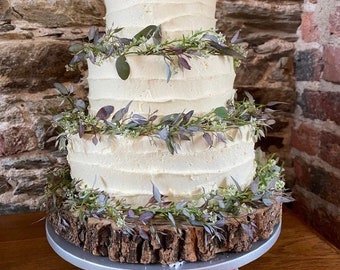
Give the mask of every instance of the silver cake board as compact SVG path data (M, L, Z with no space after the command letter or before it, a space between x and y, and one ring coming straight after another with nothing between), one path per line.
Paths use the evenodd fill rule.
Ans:
M238 253L223 253L219 254L214 258L206 262L200 262L175 264L171 266L156 264L148 265L136 264L118 263L110 261L107 257L96 256L82 250L83 249L72 244L67 241L60 236L56 234L50 224L46 220L46 233L48 241L53 250L62 258L68 262L84 270L173 270L177 269L182 270L186 270L190 269L195 270L235 270L257 259L267 252L276 242L279 237L281 230L281 223L275 226L273 233L269 239L259 241L253 244L253 245L250 251Z

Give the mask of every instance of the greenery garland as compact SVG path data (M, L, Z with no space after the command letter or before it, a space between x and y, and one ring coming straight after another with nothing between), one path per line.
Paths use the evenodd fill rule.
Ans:
M151 137L156 136L165 142L169 150L172 154L176 153L180 147L180 141L190 141L194 134L201 133L203 138L207 143L210 148L214 145L214 136L218 142L226 142L233 139L225 137L225 132L230 129L246 125L251 126L255 140L265 136L265 132L268 127L275 122L265 111L264 106L257 106L252 98L248 93L248 98L240 102L229 101L226 106L218 107L203 115L195 115L193 110L187 112L175 113L163 116L157 116L155 112L145 116L128 112L132 102L130 102L123 108L116 111L113 106L106 106L101 108L95 116L88 114L87 109L87 104L81 99L73 100L73 86L68 88L61 84L57 83L55 85L61 96L63 104L69 102L69 109L53 117L52 125L56 128L59 128L59 134L57 138L57 144L60 149L65 149L67 141L67 136L78 133L81 138L86 134L92 134L92 140L94 144L98 143L101 134L107 134L120 135L128 137L148 136Z
M182 200L178 202L168 201L166 197L161 194L155 184L153 187L153 195L145 206L133 207L122 200L119 200L102 191L84 186L80 186L80 181L76 181L71 179L68 171L60 171L49 179L46 194L47 201L52 205L49 211L60 210L68 210L73 212L84 224L88 217L103 218L107 218L113 220L118 227L131 234L135 233L136 228L141 228L140 225L148 225L152 226L155 219L161 218L168 221L175 231L178 227L176 223L183 222L196 226L202 226L209 233L215 237L221 238L219 231L226 219L233 218L243 214L247 214L252 213L255 209L264 205L271 206L275 203L283 203L293 201L290 193L285 192L283 176L284 169L278 165L278 160L272 156L268 159L264 158L263 154L259 154L257 157L262 160L257 161L259 165L256 172L256 176L251 186L242 190L238 184L232 185L208 192L204 192L191 200ZM139 235L147 237L147 234L139 230ZM251 228L247 228L245 223L242 227L250 232Z
M74 70L78 64L88 59L94 64L99 64L104 60L111 57L116 58L116 66L117 72L121 79L126 80L130 74L130 68L126 57L129 55L158 55L163 56L166 67L166 73L167 81L169 81L173 73L177 67L191 70L190 62L190 58L195 57L206 57L213 54L218 55L228 55L233 57L236 67L239 63L239 60L244 58L244 52L241 47L235 44L237 40L237 35L233 37L231 42L227 43L223 35L213 30L196 31L189 35L177 39L162 41L161 34L161 26L149 25L139 32L132 38L127 38L119 37L119 32L124 28L116 28L108 30L104 35L100 36L99 28L91 27L88 34L88 43L74 44L70 47L70 52L74 55L67 69Z

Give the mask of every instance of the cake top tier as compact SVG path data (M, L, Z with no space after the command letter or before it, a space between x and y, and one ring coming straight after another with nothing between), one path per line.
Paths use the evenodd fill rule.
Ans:
M190 34L196 30L201 30L214 29L216 22L215 16L216 6L216 0L105 0L106 8L106 23L107 29L114 27L125 27L120 33L121 36L130 38L148 25L161 25L163 40L176 38Z

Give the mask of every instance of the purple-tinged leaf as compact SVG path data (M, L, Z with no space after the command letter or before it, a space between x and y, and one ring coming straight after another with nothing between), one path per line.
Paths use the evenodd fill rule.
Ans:
M139 228L139 233L140 237L144 239L145 240L149 240L149 236L140 226Z
M162 200L162 195L159 190L154 183L152 183L153 187L153 196L156 201L156 202L160 203Z
M75 104L78 109L85 110L86 109L86 105L84 101L80 99L77 99L75 103Z
M255 238L254 237L254 233L253 235L254 232L253 229L251 225L244 224L242 223L241 225L242 229L246 232L251 239Z
M96 62L96 58L92 50L91 49L88 53L88 57L92 64L95 64Z
M88 39L90 42L94 40L95 40L95 39L98 34L98 28L94 26L91 26L88 33Z
M231 176L231 178L237 188L238 191L241 192L242 192L242 189L238 182L237 183L236 179L233 179L235 178Z
M192 133L197 132L201 129L200 128L196 126L189 126L187 129L188 131Z
M149 122L148 121L144 116L137 114L133 114L131 118L133 122L134 122L141 126L144 125L145 125Z
M125 107L119 110L114 114L112 118L112 122L118 122L122 120L124 116L128 113L130 105L132 102L131 100Z
M127 213L127 216L130 218L135 218L136 217L134 211L131 209L129 209Z
M210 134L205 132L203 135L203 137L209 146L210 147L214 146L213 145L213 143L212 136Z
M227 143L226 139L224 135L225 134L219 133L217 133L216 136L218 139L220 141L224 143Z
M92 141L94 145L97 145L99 141L98 140L97 136L95 135L92 137Z
M178 56L178 62L179 66L184 68L188 70L191 70L191 67L188 62L185 58L179 55Z
M149 118L149 122L152 122L156 120L157 119L157 115L154 115Z
M73 56L73 57L70 62L71 67L72 66L78 64L80 62L84 61L86 56L86 53L84 52L80 52L82 53L79 53Z
M164 127L158 134L160 138L161 139L165 141L167 140L169 135L169 131L167 127Z
M59 83L54 83L54 87L58 90L60 94L64 95L68 95L69 93L69 91L63 84Z
M233 36L230 42L231 44L235 44L239 42L239 38L240 30L236 31L236 32Z
M154 216L154 214L150 211L145 211L147 212L143 212L139 217L139 219L143 224L147 224Z
M190 120L194 113L194 110L192 110L190 111L183 116L183 121L182 119L181 125L183 125L187 124Z
M100 109L99 110L96 115L96 119L97 118L101 120L107 120L109 116L113 113L114 109L114 107L110 105L106 106L105 106Z
M78 133L80 138L82 138L85 132L85 128L82 122L80 122L79 125L79 129Z

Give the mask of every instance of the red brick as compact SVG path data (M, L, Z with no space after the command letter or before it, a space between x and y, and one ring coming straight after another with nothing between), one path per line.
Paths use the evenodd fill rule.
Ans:
M327 45L329 46L325 46L323 54L324 64L324 70L322 78L323 79L327 81L332 82L339 84L340 84L340 47L336 47Z
M310 185L310 178L309 167L307 163L301 158L300 157L296 157L295 159L294 157L293 163L296 181L296 184L299 186L309 189Z
M339 37L340 37L340 6L337 6L334 11L330 16L329 21L330 29L330 33L331 35L335 35Z
M317 155L319 150L320 139L320 135L318 130L317 130L311 125L306 123L302 123L301 125L297 127L292 130L291 141L291 145L298 150L306 153L310 155Z
M320 158L322 159L328 163L332 166L340 169L340 136L327 132L322 132L320 138L321 143L320 146Z
M314 17L314 13L312 12L305 12L304 14L303 12L301 19L302 19L301 24L301 36L304 42L310 43L308 42L318 41L320 37L320 32Z
M295 190L294 197L296 201L292 204L292 208L294 212L295 212L310 225L314 227L317 231L325 237L332 243L340 249L340 232L338 229L340 226L340 216L332 214L329 210L326 203L321 199L317 198L314 196L309 196L309 193L301 192L299 190Z
M340 110L339 112L340 104L340 97L339 93L335 92L330 92L316 91L305 89L299 101L298 102L302 109L304 117L314 119L318 119L324 121L328 120L333 121L340 126Z

